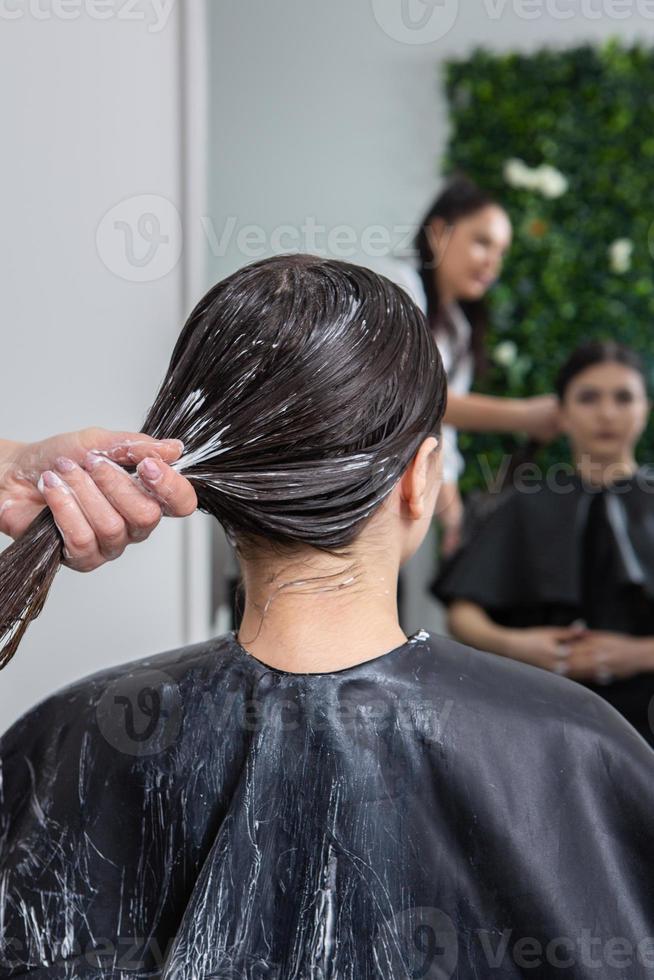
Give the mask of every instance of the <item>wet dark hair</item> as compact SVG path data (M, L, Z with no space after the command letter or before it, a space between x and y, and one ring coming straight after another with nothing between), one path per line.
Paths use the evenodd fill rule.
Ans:
M455 173L448 181L445 187L422 218L419 230L414 240L414 247L418 256L418 270L426 296L428 322L437 339L440 331L444 330L453 338L455 334L455 329L441 303L434 273L438 263L430 238L430 226L433 219L440 218L452 226L458 219L469 216L489 205L501 206L497 200L463 173ZM470 348L473 356L475 372L479 377L487 371L488 363L485 340L489 320L486 299L482 298L478 300L459 300L459 304L471 324ZM455 352L455 363L467 352Z
M248 265L211 288L192 311L176 343L165 378L140 430L155 438L178 438L184 442L184 454L172 465L193 483L200 510L217 518L237 551L258 542L292 550L307 545L331 554L349 547L392 489L427 436L438 435L446 405L446 379L441 359L422 313L404 290L368 269L348 263L301 254L280 256ZM30 621L39 614L62 558L62 538L47 507L0 557L0 668L11 659Z
M598 364L610 362L623 365L639 373L647 391L647 378L644 364L640 357L633 349L614 341L591 341L577 347L561 367L555 380L555 390L560 401L564 399L566 390L573 379L579 374L588 368Z

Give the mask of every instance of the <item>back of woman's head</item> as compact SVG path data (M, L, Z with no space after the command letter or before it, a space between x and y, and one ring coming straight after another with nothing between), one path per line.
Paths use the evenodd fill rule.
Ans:
M393 488L426 436L439 433L446 400L446 383L440 356L423 316L404 291L386 279L360 266L307 255L292 255L264 260L243 268L209 290L190 315L175 346L165 378L140 430L156 438L178 438L184 442L184 455L173 465L193 483L201 510L218 518L233 545L275 543L286 547L309 546L328 551L348 547ZM11 658L30 620L39 614L61 559L61 537L47 508L21 537L0 556L0 640L8 639L0 653L0 667Z

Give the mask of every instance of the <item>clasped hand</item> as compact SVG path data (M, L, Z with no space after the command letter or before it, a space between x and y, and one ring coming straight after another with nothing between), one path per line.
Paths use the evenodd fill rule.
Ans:
M574 624L568 627L536 627L519 630L522 658L536 665L564 675L573 679L607 683L615 679L628 677L640 672L653 669L647 661L647 638L607 631L589 629L582 625Z

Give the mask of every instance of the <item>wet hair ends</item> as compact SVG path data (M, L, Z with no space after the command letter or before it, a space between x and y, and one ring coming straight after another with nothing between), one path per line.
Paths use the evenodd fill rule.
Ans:
M20 536L0 554L0 638L6 639L0 651L0 670L4 667L14 655L29 624L40 614L63 556L63 542L49 509L45 507Z

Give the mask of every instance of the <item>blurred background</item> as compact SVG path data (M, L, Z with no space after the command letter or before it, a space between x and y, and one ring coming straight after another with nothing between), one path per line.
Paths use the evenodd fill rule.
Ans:
M501 196L514 221L514 246L492 299L491 370L483 390L514 394L551 390L550 364L560 349L614 322L622 340L647 353L653 311L649 175L654 155L654 2L644 0L244 0L0 0L0 71L5 104L3 116L2 351L2 438L30 440L91 425L139 430L187 313L210 284L248 262L281 251L311 251L384 269L390 255L407 256L416 225L449 170L458 165ZM149 541L87 576L61 569L45 609L0 679L0 717L3 729L30 705L72 679L113 664L200 640L230 626L232 561L221 533L203 514L184 521L164 520ZM404 629L433 628L439 620L427 593L414 595ZM476 436L460 440L469 463L462 487L476 486ZM484 445L491 453L506 448L500 437Z

